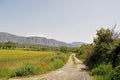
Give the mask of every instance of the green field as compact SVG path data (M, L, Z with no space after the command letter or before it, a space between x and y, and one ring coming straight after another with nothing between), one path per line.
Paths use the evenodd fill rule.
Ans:
M16 50L0 50L0 78L5 78L5 77L7 78L19 76L24 76L29 75L40 74L44 73L57 69L61 67L66 63L69 56L68 54L59 53L51 52L46 52L36 51L32 51Z

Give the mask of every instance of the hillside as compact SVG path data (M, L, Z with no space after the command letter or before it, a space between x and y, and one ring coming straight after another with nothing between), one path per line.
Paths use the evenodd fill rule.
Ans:
M19 36L7 33L3 32L0 32L0 42L8 42L9 41L21 44L37 44L49 46L57 47L62 46L75 47L82 46L80 45L85 44L83 42L79 42L67 43L60 41L58 41L54 39L48 39L44 37L27 37Z

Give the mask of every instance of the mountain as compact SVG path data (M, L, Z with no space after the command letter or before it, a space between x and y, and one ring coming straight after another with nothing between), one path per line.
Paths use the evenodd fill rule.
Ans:
M0 42L8 42L9 41L21 44L37 44L49 46L57 47L62 46L75 47L82 46L80 45L85 44L83 42L79 42L67 43L60 41L59 41L52 39L48 39L44 37L24 37L11 34L3 32L0 32Z

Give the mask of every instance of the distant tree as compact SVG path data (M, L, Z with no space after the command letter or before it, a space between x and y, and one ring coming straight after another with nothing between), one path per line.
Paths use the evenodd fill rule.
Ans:
M2 47L2 43L0 43L0 49Z
M41 50L44 51L50 51L49 47L42 47Z
M16 46L16 44L12 42L9 41L4 43L3 42L2 47L4 49L14 49Z
M93 46L92 44L85 44L87 45L83 45L80 47L76 48L76 56L79 58L84 59L84 61L87 61L90 55L92 54Z
M65 46L61 46L60 49L60 51L64 53L68 53L70 50L71 49Z

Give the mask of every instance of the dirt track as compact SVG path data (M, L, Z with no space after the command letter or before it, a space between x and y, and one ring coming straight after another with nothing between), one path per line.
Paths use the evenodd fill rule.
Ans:
M73 64L72 57L72 55L71 55L67 63L64 67L59 69L55 71L53 71L49 73L41 75L27 77L19 78L13 78L8 80L91 80L89 75L88 74L86 70L86 66L79 60L74 56L76 63L77 64Z

